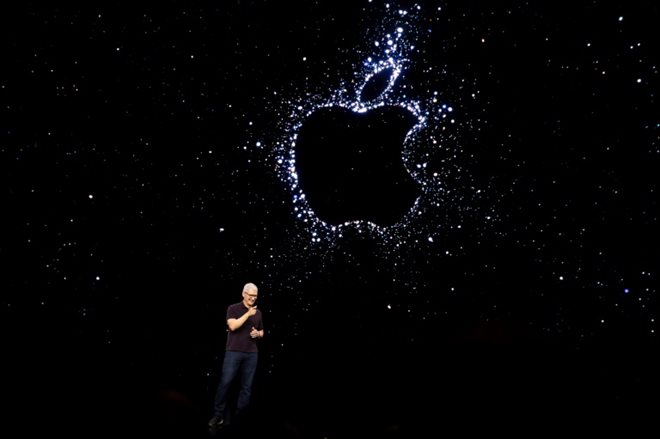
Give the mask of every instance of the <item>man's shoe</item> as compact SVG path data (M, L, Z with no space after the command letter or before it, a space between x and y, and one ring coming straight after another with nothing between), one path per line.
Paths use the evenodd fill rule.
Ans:
M224 425L224 420L218 416L214 416L208 423L208 427L213 430L220 428Z

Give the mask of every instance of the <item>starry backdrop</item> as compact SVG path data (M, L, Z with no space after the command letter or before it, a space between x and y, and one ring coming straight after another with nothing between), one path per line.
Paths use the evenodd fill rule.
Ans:
M0 247L5 396L19 425L41 416L64 429L93 426L99 417L114 418L113 429L179 432L181 437L203 436L223 358L225 306L239 301L243 283L256 282L267 331L254 391L254 408L265 430L307 437L342 437L354 422L363 434L397 434L471 418L509 425L522 413L540 420L581 418L593 410L599 423L611 413L644 421L657 405L658 190L660 162L657 25L660 8L655 2L445 1L426 2L233 1L180 2L43 5L32 1L10 7L0 18L4 62L0 74L0 171L3 232Z

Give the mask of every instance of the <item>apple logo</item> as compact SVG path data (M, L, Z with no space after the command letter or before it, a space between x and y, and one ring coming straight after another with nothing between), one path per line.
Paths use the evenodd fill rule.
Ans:
M408 170L404 161L404 145L408 135L421 120L412 110L404 105L386 104L383 99L392 88L400 71L396 66L385 64L368 76L357 94L357 99L347 105L338 104L323 106L310 113L299 127L295 144L295 153L298 182L309 206L320 220L335 225L364 221L372 223L379 227L391 226L401 220L414 204L420 193L420 186Z
M407 238L413 230L425 230L428 212L433 211L453 199L443 179L451 171L444 171L451 159L449 149L443 147L446 140L454 140L452 107L442 102L442 95L424 75L437 75L428 68L420 78L418 69L411 72L415 84L399 83L399 78L410 61L407 54L417 50L408 35L418 35L409 10L397 9L390 11L397 14L394 32L384 33L370 41L371 47L359 65L355 65L353 78L341 78L338 84L329 89L323 85L296 92L291 98L286 97L278 104L277 135L272 146L276 170L291 195L293 214L310 234L312 243L331 242L350 231L384 238L388 243ZM263 143L256 140L255 144L259 149ZM425 96L421 98L417 90L423 91Z

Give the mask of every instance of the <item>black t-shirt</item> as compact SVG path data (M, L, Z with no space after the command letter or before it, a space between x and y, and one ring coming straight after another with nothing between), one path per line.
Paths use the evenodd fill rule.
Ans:
M251 338L250 333L253 327L259 330L263 330L262 315L261 311L257 309L256 314L249 317L243 325L234 331L228 331L226 347L227 351L250 352L258 352L257 342L258 338ZM237 319L243 316L249 309L241 302L235 304L231 305L227 308L226 319Z

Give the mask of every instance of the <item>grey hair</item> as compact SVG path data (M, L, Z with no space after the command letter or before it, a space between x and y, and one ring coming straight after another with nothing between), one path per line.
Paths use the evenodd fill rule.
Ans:
M258 290L257 286L253 283L246 283L243 288L243 292L254 291L258 291Z

